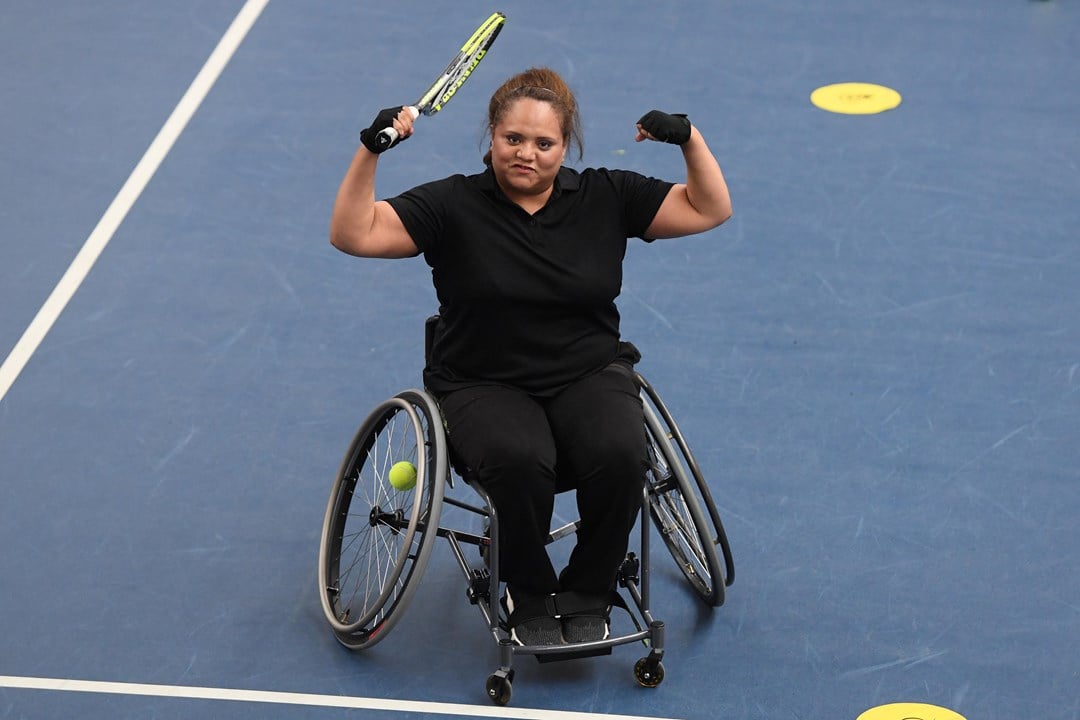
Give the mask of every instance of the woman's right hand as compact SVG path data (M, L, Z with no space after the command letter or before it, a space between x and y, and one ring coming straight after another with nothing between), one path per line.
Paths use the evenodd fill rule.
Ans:
M416 115L414 109L407 106L382 109L369 127L361 131L360 138L364 146L374 154L379 154L393 147L413 134L413 125ZM379 134L383 131L391 128L394 130L397 136L393 141L388 144L380 140Z

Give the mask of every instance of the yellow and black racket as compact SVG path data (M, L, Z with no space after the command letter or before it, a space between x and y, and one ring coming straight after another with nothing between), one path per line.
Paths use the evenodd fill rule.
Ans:
M465 82L485 55L504 25L506 18L501 12L493 12L472 35L438 78L416 103L408 108L415 118L421 115L430 116L439 112ZM397 132L391 127L378 132L376 143L382 148L389 147L397 138Z

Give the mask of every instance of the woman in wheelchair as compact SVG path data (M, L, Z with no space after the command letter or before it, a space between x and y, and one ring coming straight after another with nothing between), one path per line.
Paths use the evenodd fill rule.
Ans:
M482 172L431 181L384 201L374 199L379 147L371 138L392 125L403 141L414 133L412 114L400 106L381 111L366 131L338 191L330 227L330 242L343 252L361 257L404 258L422 254L430 267L440 307L424 378L426 388L438 399L454 458L489 495L499 516L499 573L507 585L506 606L514 640L526 646L595 641L607 636L611 594L641 502L641 490L647 462L642 403L632 367L640 357L632 345L621 340L616 300L622 285L622 265L628 237L650 241L704 232L723 223L732 213L725 177L699 130L684 117L653 110L638 120L636 138L679 145L687 169L684 183L671 183L628 171L590 168L577 171L563 165L573 147L583 157L581 122L576 99L562 78L550 69L534 68L510 77L490 98L487 120L490 142ZM557 572L545 548L557 490L574 487L581 518L577 541L566 567Z

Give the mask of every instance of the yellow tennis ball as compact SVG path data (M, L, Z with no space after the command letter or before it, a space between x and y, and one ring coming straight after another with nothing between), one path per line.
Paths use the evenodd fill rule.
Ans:
M398 491L406 491L411 489L415 486L417 477L417 471L415 466L409 461L401 461L394 464L390 469L388 476L389 483Z

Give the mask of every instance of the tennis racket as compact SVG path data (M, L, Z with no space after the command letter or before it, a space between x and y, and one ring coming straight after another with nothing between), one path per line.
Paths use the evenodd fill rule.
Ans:
M413 106L407 106L414 119L421 115L430 116L439 112L465 82L485 55L504 25L506 18L501 12L494 12L476 30L438 78ZM387 149L398 137L397 131L392 127L380 131L376 137L376 142L380 148Z

